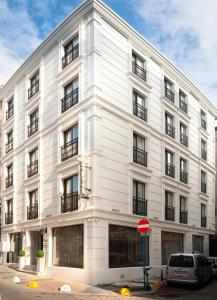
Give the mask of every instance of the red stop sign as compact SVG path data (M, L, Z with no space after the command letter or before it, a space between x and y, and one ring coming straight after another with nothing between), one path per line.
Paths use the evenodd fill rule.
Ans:
M149 232L149 221L146 219L142 219L138 222L137 227L138 232L145 234Z

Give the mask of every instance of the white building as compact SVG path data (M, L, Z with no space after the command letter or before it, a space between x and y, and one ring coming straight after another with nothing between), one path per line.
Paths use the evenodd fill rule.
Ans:
M26 250L25 265L34 265L37 250L43 247L46 254L46 266L48 274L80 280L96 284L143 277L140 265L140 239L136 229L137 221L146 216L150 222L149 245L147 237L146 250L147 261L152 267L152 273L159 274L170 253L176 251L201 251L208 255L209 235L215 233L215 125L216 109L194 84L160 53L103 3L98 0L88 0L78 8L57 27L32 54L9 80L0 93L0 97L3 101L3 176L5 183L3 190L3 218L2 247L5 262L16 262L18 249Z

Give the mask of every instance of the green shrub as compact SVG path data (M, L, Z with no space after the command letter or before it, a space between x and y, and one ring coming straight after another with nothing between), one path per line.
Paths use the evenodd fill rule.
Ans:
M18 254L19 257L24 257L25 255L25 251L24 250L20 250Z
M39 257L44 257L44 251L43 250L39 250L36 252L36 256Z

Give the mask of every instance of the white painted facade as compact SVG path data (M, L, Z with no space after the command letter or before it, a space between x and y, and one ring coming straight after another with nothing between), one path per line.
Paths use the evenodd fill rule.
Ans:
M46 268L48 274L75 279L95 284L142 277L141 267L127 268L109 268L109 256L108 225L113 224L134 227L142 216L133 215L133 180L137 180L146 184L147 216L150 222L150 263L153 274L159 274L161 267L161 231L183 233L184 252L192 252L192 235L204 236L203 251L208 254L208 238L215 230L215 119L217 112L215 108L203 94L171 63L113 12L99 0L88 0L63 21L26 61L11 78L0 93L0 97L3 101L3 179L7 176L6 169L13 162L13 187L3 188L2 203L2 217L4 222L7 200L13 199L13 224L3 225L1 248L4 253L10 250L9 234L23 231L23 247L26 251L26 265L30 264L31 231L38 231L46 226ZM84 224L84 267L80 269L53 266L52 257L53 242L52 228L75 224ZM70 175L79 174L79 183L82 164L82 188L77 211L61 213L61 203L60 198L63 192L62 180ZM63 144L63 131L78 122L78 155L61 163L60 149ZM79 103L61 114L61 100L64 95L64 87L77 76L79 81ZM147 168L133 162L133 132L145 137L149 163ZM77 34L79 35L79 57L62 70L63 46ZM133 115L133 89L146 97L147 123ZM27 221L28 192L38 188L39 218ZM132 72L132 51L145 60L147 74L147 81L142 80ZM29 178L27 177L28 153L38 146L39 173ZM174 197L175 221L165 221L165 190L172 192ZM165 175L165 149L171 150L174 154L175 162L175 179ZM26 136L29 123L29 116L37 107L39 111L39 131L30 137ZM175 139L168 137L165 133L165 110L174 116ZM180 195L187 197L188 224L180 224L179 219L180 206L179 199ZM184 157L188 162L188 184L181 183L179 179L179 157ZM28 89L30 85L30 79L39 70L40 90L28 101ZM164 95L164 76L173 82L176 102L172 103ZM180 144L179 135L180 121L188 127L189 148ZM179 88L186 94L188 113L184 113L179 107ZM13 150L5 154L6 135L13 128ZM6 121L7 102L13 95L14 101L14 115ZM207 173L207 194L201 193L201 169ZM201 228L201 203L206 204L207 228ZM207 161L201 160L201 137L207 142ZM207 130L201 128L200 112L201 108L206 114Z

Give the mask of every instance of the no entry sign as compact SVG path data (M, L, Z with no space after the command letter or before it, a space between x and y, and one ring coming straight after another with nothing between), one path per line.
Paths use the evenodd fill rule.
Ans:
M138 222L137 227L137 231L142 234L147 234L149 231L149 221L146 219L142 219Z

